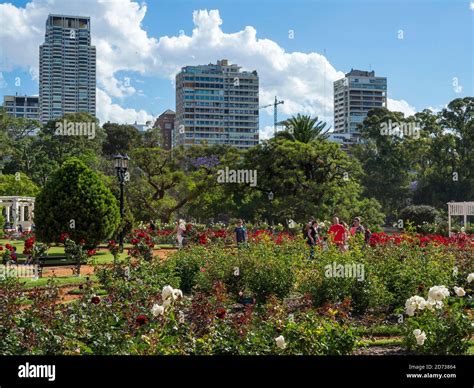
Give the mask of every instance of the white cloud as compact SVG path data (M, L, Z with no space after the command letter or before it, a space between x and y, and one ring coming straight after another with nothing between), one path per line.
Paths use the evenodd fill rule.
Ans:
M139 124L143 124L149 121L154 121L153 116L149 114L144 110L137 110L129 108L124 108L117 104L113 103L109 95L100 89L96 89L97 97L97 116L102 124L108 121L120 123L127 123L132 124L136 122Z
M387 101L387 108L391 111L401 112L404 113L405 117L408 117L413 115L416 113L416 109L412 106L406 101L402 99L403 100L395 100L388 98Z
M474 3L472 0L470 3L470 10L474 10Z
M38 46L44 41L44 24L49 12L91 16L93 43L97 48L97 79L101 97L97 103L98 112L113 120L130 116L141 117L143 111L125 109L114 103L111 98L118 98L123 105L126 98L137 93L137 89L118 77L119 72L135 72L141 75L155 76L173 80L176 73L185 65L205 64L226 58L248 70L257 70L260 77L260 105L272 103L275 95L286 103L279 106L279 114L290 115L298 113L318 115L320 119L331 123L333 113L333 82L344 76L343 72L335 69L325 56L315 52L287 52L275 42L269 39L258 38L256 29L250 25L237 32L227 33L222 30L223 23L218 10L200 10L193 13L194 28L190 36L181 32L174 36L150 37L141 25L147 10L146 4L125 0L84 0L77 2L62 0L32 0L22 9L9 4L0 4L0 20L3 27L0 31L0 43L7 53L7 61L1 65L0 70L9 71L16 67L31 68L33 73L37 75L38 59ZM391 100L396 109L415 110L405 100ZM273 115L273 108L264 110L269 116Z

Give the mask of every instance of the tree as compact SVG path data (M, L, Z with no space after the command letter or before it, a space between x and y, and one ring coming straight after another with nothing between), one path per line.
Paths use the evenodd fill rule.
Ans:
M474 154L473 150L474 144L474 98L468 97L452 100L444 110L434 116L430 111L426 111L422 114L417 114L417 118L423 121L428 134L427 143L428 147L420 156L424 161L420 166L417 185L414 197L414 204L427 204L443 209L450 200L465 201L474 198Z
M22 173L15 174L4 174L0 175L0 196L30 196L35 197L40 190L38 187L29 177Z
M362 183L364 187L364 196L376 198L382 205L384 213L396 214L398 210L405 206L411 197L410 185L416 178L416 171L413 170L412 147L408 146L409 142L417 141L414 137L402 136L396 133L384 132L384 126L388 126L388 123L406 123L410 119L405 119L403 113L390 111L385 108L377 108L369 111L360 129L360 133L363 143L355 147L353 152L362 165L363 172Z
M126 153L130 153L133 148L138 148L141 144L141 135L137 128L131 125L123 125L112 123L107 123L102 126L106 134L106 138L102 146L103 153L108 156L112 156L118 153L124 154Z
M284 222L289 218L300 221L305 220L312 216L322 219L330 219L333 215L337 215L346 220L352 217L352 212L359 204L361 200L361 190L359 179L362 173L358 162L341 150L339 145L326 141L307 143L290 141L280 137L276 137L249 150L245 158L245 165L249 168L254 168L258 173L258 184L255 188L247 187L248 196L257 204L253 218L264 218L276 222ZM269 198L269 193L273 193L273 199Z
M37 198L35 205L35 218L36 232L39 240L48 243L59 241L61 233L67 232L74 241L86 240L88 244L95 245L104 240L111 237L119 225L120 219L118 203L112 193L92 170L77 158L71 158L64 163L61 168L54 172Z
M294 116L284 121L285 131L277 133L277 136L282 137L288 140L308 143L317 140L327 139L329 135L328 132L330 128L326 128L327 124L326 122L319 121L317 116L313 118L311 116L298 114L296 117Z
M131 161L133 165L131 171L131 181L127 188L128 199L134 203L135 219L148 220L152 218L159 218L163 222L169 222L173 214L182 211L187 205L218 185L216 172L221 166L232 165L239 156L239 152L235 149L223 146L195 146L188 149L178 148L168 151L161 148L141 148L133 151ZM215 160L220 164L205 162Z
M87 165L95 170L98 170L102 160L102 145L105 138L104 130L101 128L97 119L89 114L84 112L67 114L60 118L48 122L40 131L34 145L35 152L40 155L40 159L42 167L46 167L43 162L45 156L49 161L48 165L53 166L54 170L60 166L68 159L72 157L76 157L82 160ZM72 130L68 127L70 125L74 126ZM46 171L50 171L49 167Z

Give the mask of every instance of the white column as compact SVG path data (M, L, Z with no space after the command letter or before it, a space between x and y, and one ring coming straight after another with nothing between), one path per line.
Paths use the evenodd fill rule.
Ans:
M9 223L10 221L10 205L9 205L5 207L6 213L6 222Z
M451 206L452 205L448 204L448 236L451 237Z
M19 209L20 215L19 220L20 222L24 222L25 221L24 216L24 205L22 204L23 205L19 205Z
M18 225L19 217L19 206L18 201L15 200L14 202L13 213L13 219L14 227L15 229Z

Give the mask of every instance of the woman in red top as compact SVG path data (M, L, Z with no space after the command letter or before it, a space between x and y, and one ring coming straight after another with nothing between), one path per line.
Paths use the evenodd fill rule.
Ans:
M343 225L339 223L339 219L338 217L334 217L333 219L333 223L329 229L328 234L332 236L332 241L337 245L338 245L341 250L341 251L345 251L345 243L347 235L346 230Z

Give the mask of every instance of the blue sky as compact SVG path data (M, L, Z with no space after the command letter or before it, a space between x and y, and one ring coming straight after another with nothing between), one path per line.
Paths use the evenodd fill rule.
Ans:
M324 1L296 0L226 0L212 1L178 0L148 1L137 5L127 0L119 0L105 6L89 0L90 6L80 6L80 2L53 0L49 6L47 0L34 0L34 7L27 1L14 1L0 5L1 25L13 21L9 31L0 32L0 67L4 81L0 83L0 94L38 94L38 84L31 76L37 66L37 44L42 42L44 30L45 13L75 12L82 15L92 14L93 41L99 47L109 47L116 55L111 61L103 55L97 66L111 70L98 71L98 86L104 93L101 98L102 116L123 121L142 120L149 115L155 116L168 108L174 109L174 88L170 80L176 69L185 64L209 63L230 56L229 61L257 70L262 80L261 104L269 103L272 95L277 94L288 102L284 108L281 117L301 111L328 118L332 117L332 81L351 69L375 70L376 75L388 77L388 97L393 100L391 107L410 112L428 107L439 109L455 97L473 96L473 29L474 5L464 0L429 0L369 1L341 0ZM204 14L199 23L202 30L210 31L206 39L197 39L193 47L184 48L178 39L167 45L160 38L165 36L190 38L196 25L192 12L197 10L217 10L222 23L216 27L216 17ZM256 29L256 40L267 40L251 51L241 41L236 48L231 34L242 32L247 25ZM297 72L296 91L292 89L290 71L272 63L272 58L290 65L293 73ZM115 23L110 18L103 22L105 14L117 14L116 20L123 20L123 13L138 15L132 20ZM261 114L261 129L272 124L271 109ZM33 32L22 32L26 25L37 25L34 31L35 46L27 46ZM25 54L18 51L22 43L31 51L28 58L15 59ZM219 30L226 36L216 38L217 46L205 46L214 35L220 36ZM145 37L131 38L130 28L144 32ZM143 42L133 50L125 45L143 38ZM275 55L276 47L293 56ZM328 63L315 56L310 53L324 55ZM21 86L15 86L15 79L20 76ZM131 80L131 88L127 88L126 77ZM316 76L311 79L312 68Z

